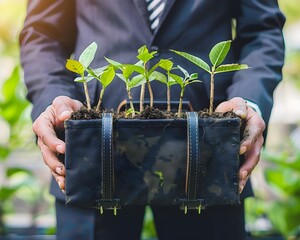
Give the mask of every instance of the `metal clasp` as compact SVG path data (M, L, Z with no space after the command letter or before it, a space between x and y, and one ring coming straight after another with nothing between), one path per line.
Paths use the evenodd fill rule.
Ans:
M96 208L99 209L101 215L102 214L104 213L104 210L113 210L114 215L117 215L117 210L120 209L121 209L120 199L101 199L96 201Z
M191 200L185 199L181 199L179 200L180 204L180 209L184 211L184 214L187 214L188 210L197 210L199 215L201 212L201 210L205 208L205 204L204 206L203 201L205 200L201 199Z

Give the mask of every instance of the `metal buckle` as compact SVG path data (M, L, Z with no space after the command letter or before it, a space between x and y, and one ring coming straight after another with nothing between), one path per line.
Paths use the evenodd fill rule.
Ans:
M104 210L113 210L115 216L116 214L117 216L117 210L120 209L121 209L120 199L101 199L96 201L96 208L100 210L100 214L103 214L104 212Z
M184 211L184 214L187 214L188 210L197 210L199 215L201 212L201 210L205 208L205 204L204 206L203 202L205 200L201 199L192 200L184 199L179 199L180 205L180 209Z

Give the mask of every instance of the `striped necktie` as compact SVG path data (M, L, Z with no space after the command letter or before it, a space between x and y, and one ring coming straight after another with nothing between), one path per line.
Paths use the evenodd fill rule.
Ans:
M163 0L145 0L147 5L147 10L149 14L149 17L150 27L153 32L157 27L159 25L160 17L165 7L165 1Z

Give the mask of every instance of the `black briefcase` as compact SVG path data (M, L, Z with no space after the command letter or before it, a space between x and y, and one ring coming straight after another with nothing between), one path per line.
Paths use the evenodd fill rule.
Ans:
M66 176L66 205L100 209L100 211L107 209L112 209L116 210L127 205L153 205L170 206L177 205L186 212L190 209L195 209L199 211L207 206L220 205L236 205L240 203L239 193L238 174L240 163L239 149L240 141L240 130L241 120L237 118L214 118L210 117L202 118L195 112L187 112L187 119L153 119L149 120L131 119L114 119L111 113L104 113L102 119L92 120L66 120L65 125L65 132L66 152L65 156Z

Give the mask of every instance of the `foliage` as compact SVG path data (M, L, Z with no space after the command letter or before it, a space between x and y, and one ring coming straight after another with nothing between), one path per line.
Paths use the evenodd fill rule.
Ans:
M196 73L190 75L186 70L179 66L177 68L173 68L174 63L169 59L161 59L149 69L147 66L150 60L154 58L156 51L149 52L148 48L144 45L139 48L137 58L139 61L134 64L123 64L109 58L105 58L110 65L105 67L101 67L94 72L89 66L92 62L96 53L97 45L94 41L82 52L78 60L68 59L66 65L67 69L80 75L75 81L83 83L87 102L88 111L91 111L90 99L87 86L87 82L95 78L101 82L102 86L96 111L99 111L105 89L113 80L115 75L115 71L122 71L116 74L120 79L124 81L130 104L130 108L127 112L127 115L136 116L131 93L131 89L141 85L140 104L140 112L143 111L144 96L145 88L145 83L147 84L150 97L150 108L152 108L154 99L150 82L155 80L166 84L167 88L167 92L168 110L170 110L170 87L175 84L179 84L181 88L177 117L181 117L182 100L186 86L192 83L200 82ZM212 48L209 54L209 58L211 62L211 67L204 61L198 57L185 52L170 50L185 58L207 72L211 75L211 83L209 115L212 115L213 111L214 89L214 74L248 69L248 65L235 63L233 64L222 64L226 57L231 47L231 40L218 43ZM175 69L179 69L184 76L182 77L170 72ZM159 67L166 71L167 76L155 70ZM88 75L85 74L87 71Z
M88 111L92 110L91 109L91 105L90 98L88 90L87 83L95 77L93 77L85 76L85 72L86 73L89 66L93 60L97 49L97 45L93 42L85 49L84 50L79 57L79 61L72 59L67 59L66 67L67 69L80 75L80 77L76 78L74 81L83 83L87 106Z
M299 1L297 0L279 0L279 5L284 14L286 15L287 19L287 25L289 25L294 23L297 21L299 21L299 16L300 8Z
M159 62L153 66L149 71L147 65L147 64L150 60L154 58L157 51L155 51L149 52L148 48L144 45L138 49L138 53L137 57L141 62L142 68L143 66L142 71L139 72L142 77L145 78L146 84L147 84L150 98L150 107L153 107L153 100L154 100L152 88L150 84L150 82L156 79L159 80L161 76L159 72L155 72L156 68L160 66L161 62ZM144 97L144 92L145 90L144 83L141 88L140 101L140 113L143 109Z
M28 108L29 104L24 97L24 87L20 81L20 67L16 66L11 75L3 84L2 87L0 103L0 113L1 123L8 126L9 132L8 137L5 142L0 144L0 161L4 162L13 151L25 142L19 134L22 130L29 123L27 118L24 115L24 110ZM5 177L2 182L0 178L0 236L5 231L2 216L3 218L4 209L3 209L5 202L9 201L16 193L26 185L26 180L32 177L32 173L27 169L11 167L4 167L4 175ZM16 183L16 179L22 177L23 180Z
M273 224L280 232L286 236L297 234L300 238L300 221L299 223L300 215L300 152L290 153L284 152L279 154L275 154L265 153L265 159L272 163L271 167L265 170L265 175L266 181L270 186L273 191L279 196L278 199L271 201L268 208L268 216Z
M198 78L198 74L196 73L190 74L183 68L178 65L177 68L183 73L184 77L182 77L169 71L167 71L168 77L169 81L168 79L167 85L168 85L170 81L172 85L174 82L180 85L181 89L180 95L179 104L177 115L179 117L181 117L182 106L182 102L184 95L185 88L190 84L198 82L202 82L196 78Z
M295 149L291 152L285 151L281 153L274 153L264 152L263 159L268 161L268 166L264 171L265 180L269 187L272 197L269 199L260 198L248 200L248 207L252 208L251 210L256 212L256 216L264 216L269 219L273 226L273 231L280 233L288 239L300 239L300 221L299 223L300 215L300 152Z
M126 89L128 97L130 103L130 107L127 111L127 112L126 116L130 115L134 118L136 111L133 104L133 100L131 92L132 88L138 87L146 82L146 78L142 75L132 76L135 71L139 72L143 72L143 68L137 64L122 64L118 62L108 58L106 58L106 59L112 67L116 70L118 70L122 72L116 74L125 84Z
M34 146L34 136L31 129L31 122L29 113L31 108L28 102L25 98L26 93L24 84L22 80L22 73L19 61L18 34L22 23L24 19L26 10L26 0L2 0L0 3L1 14L0 15L0 62L1 66L0 77L0 126L1 130L0 145L0 237L6 230L3 218L5 214L17 212L16 207L13 203L17 199L27 206L37 209L36 203L41 200L32 191L42 192L40 186L37 186L37 180L31 171L26 167L15 167L8 161L13 153L17 152L24 152L29 149L32 150ZM26 188L31 191L30 197L36 196L35 202L29 202L26 198L28 195L21 194ZM34 218L36 215L32 215Z
M171 50L175 53L185 58L200 68L204 70L209 73L211 77L210 88L210 98L209 115L212 115L213 111L214 91L214 75L218 73L228 72L241 70L246 69L249 67L245 64L236 64L238 63L230 64L222 64L226 57L230 49L231 45L231 40L228 41L223 41L218 43L210 50L209 57L209 58L212 65L211 68L205 61L198 57L185 52L175 51L177 50Z

